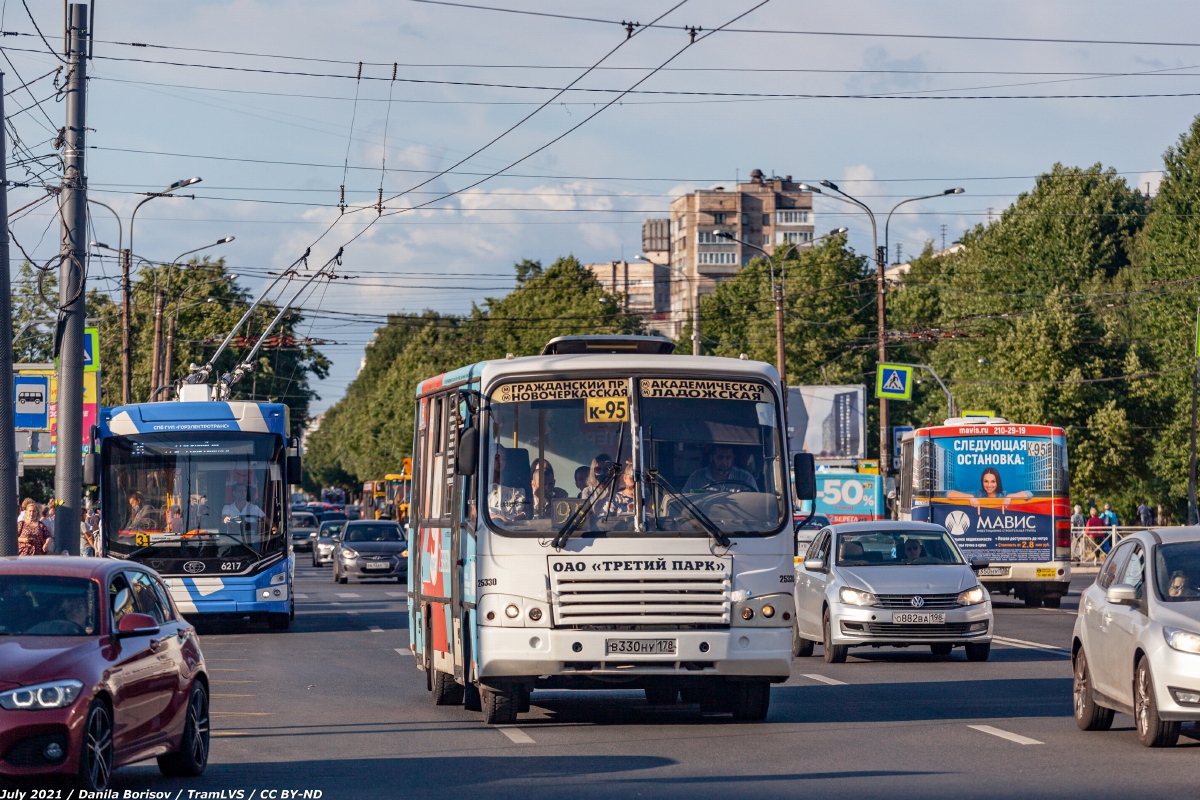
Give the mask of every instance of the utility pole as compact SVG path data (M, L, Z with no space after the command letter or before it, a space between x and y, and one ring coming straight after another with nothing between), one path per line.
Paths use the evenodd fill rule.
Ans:
M149 402L154 402L157 398L156 394L161 382L161 352L164 296L162 292L156 289L154 297L154 338L153 343Z
M1195 346L1196 363L1193 372L1191 406L1190 447L1188 491L1188 525L1196 525L1198 520L1197 505L1197 412L1198 390L1200 390L1200 307L1198 307Z
M886 245L874 247L877 264L877 322L878 344L878 363L885 363L887 359L886 322L886 282L885 277ZM879 462L880 478L886 488L886 480L890 467L891 445L889 433L889 416L888 401L882 397L879 401L879 420L880 436L879 447L880 457Z
M79 555L82 490L83 358L84 350L85 300L84 258L87 241L87 222L85 156L86 62L88 35L87 19L88 5L72 2L67 8L69 45L66 85L66 121L64 143L65 170L62 185L62 258L60 268L60 309L59 313L57 423L55 475L56 529L59 533L57 545L71 555Z
M121 249L120 256L122 275L121 281L122 291L121 322L122 326L122 405L128 405L132 402L131 383L132 353L131 330L131 288L130 279L132 254L130 249Z
M0 391L6 396L0 404L0 557L17 555L17 458L15 443L12 319L7 194L8 188L4 155L7 151L4 126L3 75L0 71L0 219L3 223L0 227Z

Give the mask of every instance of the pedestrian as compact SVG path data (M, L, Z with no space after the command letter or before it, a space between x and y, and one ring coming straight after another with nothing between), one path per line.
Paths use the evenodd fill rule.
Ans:
M1105 503L1104 507L1104 511L1100 516L1105 525L1110 526L1120 526L1120 520L1109 503Z
M18 556L30 556L47 554L51 552L53 547L53 539L46 527L39 519L40 515L37 502L27 497L22 504L24 519L18 524Z
M1153 510L1148 504L1148 500L1144 500L1137 508L1137 513L1142 527L1152 527L1155 523Z
M1109 548L1109 539L1108 539L1104 521L1099 514L1098 510L1094 506L1089 509L1089 516L1085 524L1085 529L1087 533L1093 540L1101 552L1107 553Z
M93 507L81 523L81 555L88 556L94 556L98 555L99 551L96 545L98 536L99 516L98 507Z
M1079 504L1074 505L1074 512L1071 517L1071 524L1072 528L1083 528L1086 526L1087 518L1084 514L1082 506Z
M52 538L55 534L55 505L52 498L51 501L41 508L41 521Z

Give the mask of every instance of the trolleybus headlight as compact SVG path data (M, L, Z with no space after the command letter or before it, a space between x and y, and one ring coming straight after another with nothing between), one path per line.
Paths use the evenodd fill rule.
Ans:
M982 587L978 585L960 593L957 597L957 604L963 606L968 606L983 603L986 598L986 593Z
M773 617L775 613L775 609L770 605L764 605L761 610L762 615L767 618Z
M286 573L280 572L271 576L270 583L272 585L286 583Z
M505 609L505 613L507 617L516 619L519 616L520 610L518 606L514 604L509 604Z
M540 608L534 607L529 610L528 615L531 620L536 621L540 620L542 616L542 612Z
M741 611L741 617L745 620L751 620L754 616L754 610L749 607L744 607Z

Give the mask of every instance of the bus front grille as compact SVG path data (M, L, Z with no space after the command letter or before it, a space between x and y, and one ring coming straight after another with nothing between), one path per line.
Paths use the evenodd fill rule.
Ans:
M553 575L553 620L556 627L632 625L728 624L730 619L730 580L724 576L671 575L667 573L650 578L632 578L623 575L610 577Z

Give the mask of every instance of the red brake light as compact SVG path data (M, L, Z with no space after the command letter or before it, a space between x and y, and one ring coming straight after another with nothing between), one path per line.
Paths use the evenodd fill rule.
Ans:
M1070 548L1071 544L1071 528L1069 520L1058 520L1056 523L1056 548Z

